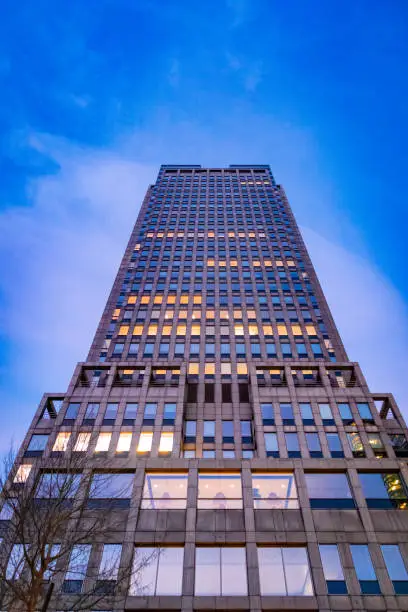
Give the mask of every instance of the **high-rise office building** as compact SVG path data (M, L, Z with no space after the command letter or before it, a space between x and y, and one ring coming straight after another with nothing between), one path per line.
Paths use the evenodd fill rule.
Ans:
M114 535L106 533L106 544L132 542L140 555L159 550L136 585L130 579L124 602L111 596L97 610L321 610L408 610L408 456L407 429L391 393L371 393L357 363L349 361L282 187L277 184L268 165L232 165L227 168L203 168L197 165L162 165L156 183L148 189L86 361L77 365L66 393L44 395L19 454L20 480L39 478L53 454L71 450L86 456L87 474L83 474L84 488L95 470L128 480L127 494L117 510L121 517ZM88 542L94 559L102 559L103 542ZM88 579L95 575L96 560Z

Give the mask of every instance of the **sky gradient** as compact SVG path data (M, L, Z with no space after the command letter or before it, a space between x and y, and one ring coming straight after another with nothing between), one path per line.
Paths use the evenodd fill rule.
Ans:
M408 327L407 238L408 209L406 201L408 119L407 115L408 9L406 2L281 2L270 0L145 1L131 0L72 0L68 3L45 1L13 3L6 0L0 26L0 174L0 253L2 268L0 283L0 398L3 415L0 450L7 449L12 437L19 444L44 391L64 392L77 361L84 360L148 183L154 180L160 163L196 163L213 166L234 163L269 163L277 181L283 184L306 241L350 358L360 362L373 392L393 392L408 417L407 366Z

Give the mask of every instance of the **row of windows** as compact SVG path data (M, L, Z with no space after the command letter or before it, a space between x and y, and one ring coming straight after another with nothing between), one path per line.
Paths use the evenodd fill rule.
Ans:
M352 425L360 421L368 425L374 424L375 420L369 404L365 402L356 402L355 407L348 402L340 402L333 406L326 402L318 402L314 404L307 402L299 402L298 407L289 402L274 403L270 402L261 402L260 407L263 425L273 425L277 424L290 425L300 424L307 425L315 425L316 421L325 426L332 426L341 421L345 425ZM108 402L103 409L103 425L113 425L118 417L119 403L115 402ZM88 402L83 415L83 424L93 424L101 413L101 403ZM139 404L135 402L126 402L123 414L123 425L133 424L139 411ZM154 424L158 409L158 402L146 402L143 409L143 424ZM175 420L177 404L173 402L163 402L163 424L173 424ZM70 422L76 420L80 412L81 402L69 402L63 420ZM214 384L207 384L205 388L206 401L214 401ZM223 402L230 398L231 385L221 385L222 397ZM238 363L237 368L238 375L248 375L246 364ZM216 373L209 367L216 364L206 363L203 371L207 374ZM198 374L198 368L192 367L189 371L190 375ZM232 373L230 369L224 367L220 372L225 374ZM195 366L200 364L189 364ZM225 366L230 364L220 364Z
M308 552L306 546L256 546L260 594L264 596L312 596L314 591ZM247 554L245 546L211 546L205 547L195 546L195 569L194 592L195 596L244 596L248 594L247 565ZM135 547L129 583L128 595L139 596L181 595L183 591L184 546L156 547ZM92 550L92 544L79 544L72 549L61 592L68 594L78 594L84 592ZM92 573L99 583L99 594L113 594L119 576L122 551L122 544L103 544L99 565ZM349 548L355 572L362 594L379 595L381 591L369 546L365 544L350 544ZM319 544L319 551L328 594L346 594L348 590L337 544ZM408 594L408 577L407 566L399 546L394 544L382 544L380 548L383 560L396 594ZM6 577L10 580L17 580L23 574L25 547L21 544L15 544L11 552L6 569ZM56 560L60 546L56 544L50 547L50 557ZM47 575L55 568L55 562Z
M243 507L243 494L240 472L203 471L198 471L197 508L230 509L239 509ZM268 508L294 509L299 507L296 481L293 472L268 472L252 472L252 494L254 509ZM337 508L354 509L355 504L349 479L346 472L306 472L304 476L311 509ZM181 472L146 472L143 493L142 507L152 509L187 508L188 471ZM407 507L407 487L400 474L393 472L358 472L359 483L369 508L399 508L403 509ZM130 502L135 472L128 472L95 472L92 477L89 492L90 499L126 499ZM61 472L46 472L41 475L36 491L36 497L54 497L60 495L61 483L66 483L65 491L69 490L68 498L76 495L82 474L68 474ZM22 464L16 474L14 482L20 484L27 480L32 466L28 464ZM1 519L9 518L8 508L2 510Z

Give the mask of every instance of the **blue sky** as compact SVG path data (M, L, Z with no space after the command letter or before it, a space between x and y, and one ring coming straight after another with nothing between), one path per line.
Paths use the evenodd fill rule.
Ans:
M270 163L277 181L283 184L295 212L351 359L360 361L373 391L393 391L407 415L408 286L406 269L408 208L406 198L408 120L407 115L408 7L405 1L320 2L253 0L164 1L160 0L88 0L19 2L4 1L0 29L0 135L1 143L0 218L2 275L0 280L1 402L3 414L0 449L7 448L11 437L19 442L44 391L64 392L76 362L84 359L145 190L161 163L200 163L207 166L235 163Z

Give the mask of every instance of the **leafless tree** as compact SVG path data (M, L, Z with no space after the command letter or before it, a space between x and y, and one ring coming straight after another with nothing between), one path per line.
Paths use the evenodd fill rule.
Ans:
M84 459L84 453L66 452L34 464L28 475L28 468L16 466L15 454L11 451L4 461L3 474L0 478L1 501L0 528L1 547L0 564L0 609L30 612L49 609L91 610L103 600L112 601L112 597L125 597L129 583L136 587L144 570L153 560L152 555L135 557L132 545L106 544L107 534L123 529L119 524L115 527L115 520L123 524L124 488L129 489L129 483L120 481L111 473L100 472L97 477L91 475Z

